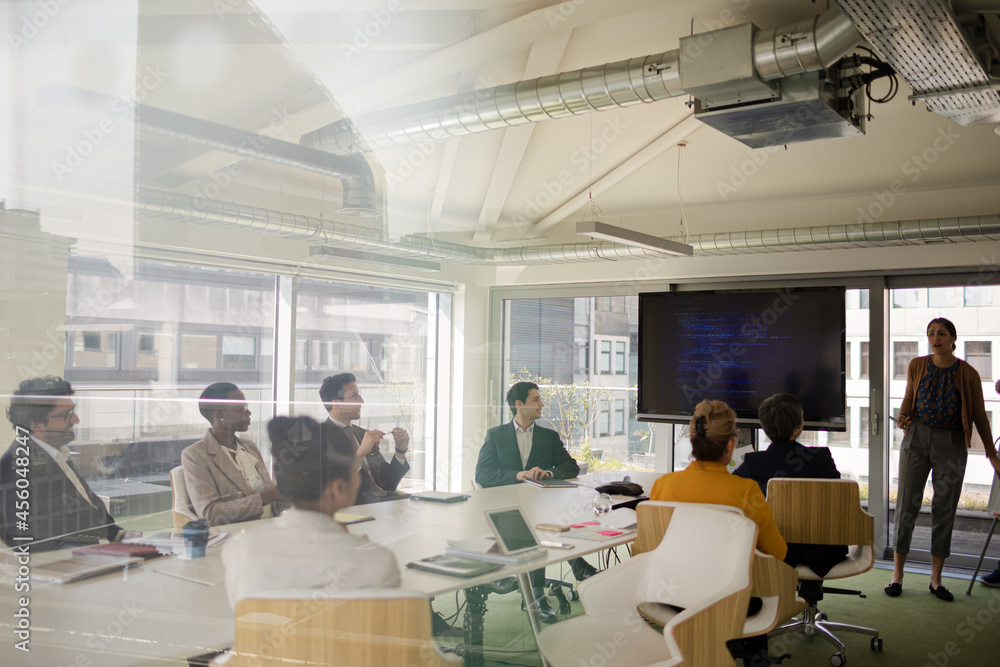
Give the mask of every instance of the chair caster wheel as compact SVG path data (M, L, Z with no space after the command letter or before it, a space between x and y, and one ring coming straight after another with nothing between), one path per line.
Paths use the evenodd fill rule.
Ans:
M574 589L570 591L569 598L572 601L578 601L579 599L579 592L575 589Z
M846 656L842 653L837 653L831 656L830 661L832 667L843 667L847 663Z
M882 638L878 637L872 637L871 640L871 649L877 651L883 651L883 642Z
M827 615L823 612L821 611L816 613L815 617L815 621L823 621L827 620Z

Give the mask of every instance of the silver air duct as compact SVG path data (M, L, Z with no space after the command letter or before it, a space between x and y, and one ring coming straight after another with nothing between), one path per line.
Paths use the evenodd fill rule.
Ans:
M690 92L681 87L681 49L666 52L451 96L364 115L354 120L344 119L304 135L299 143L341 155L399 146L570 116L658 101ZM746 55L764 80L823 69L833 63L859 43L861 38L851 22L841 13L833 10L815 18L756 33ZM751 34L757 29L750 24L745 24Z
M610 243L551 244L510 248L482 248L410 235L394 242L383 239L379 231L366 227L227 202L198 198L141 187L134 207L151 215L256 231L284 237L308 240L323 245L350 248L391 256L416 258L450 263L511 265L661 257L661 253ZM700 235L690 238L689 242L699 254L742 254L756 252L814 250L847 247L871 247L939 242L945 239L994 240L1000 237L1000 215L992 215L808 227L795 227Z

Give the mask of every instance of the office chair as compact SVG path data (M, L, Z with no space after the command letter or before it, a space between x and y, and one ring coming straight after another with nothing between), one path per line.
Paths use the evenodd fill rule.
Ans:
M807 606L806 601L797 595L798 576L796 571L782 561L755 549L752 564L752 582L751 595L761 599L763 605L758 613L746 618L741 638L754 637L768 633L780 624L801 613ZM659 545L670 523L674 504L660 501L645 501L637 506L637 536L632 548L632 556L653 550ZM640 605L639 611L647 620L663 626L672 614L669 609L665 610L658 604ZM706 506L744 516L739 508L726 505L705 504Z
M377 589L368 591L351 591L343 596L316 598L314 591L297 598L285 594L240 600L236 606L234 646L227 659L212 663L233 667L286 667L293 664L363 667L413 666L432 667L463 664L460 657L441 653L432 636L430 603L423 595L398 589Z
M809 605L798 619L779 628L770 634L774 637L793 632L822 637L838 650L830 659L831 665L838 667L845 664L844 644L833 631L852 632L869 635L871 649L882 651L882 641L876 629L829 621L817 605L825 593L847 594L865 597L860 591L825 587L824 581L858 575L870 570L874 563L874 517L861 508L858 483L851 480L774 478L768 484L767 500L780 533L790 543L828 545L847 544L849 549L847 559L836 565L822 578L810 568L800 564L797 568L800 584L800 594Z
M704 504L675 503L670 522L658 546L615 567L596 574L579 585L585 614L542 629L536 643L545 660L554 667L597 663L635 667L643 665L705 667L736 665L725 642L741 635L750 594L750 573L757 528L751 520ZM636 610L643 603L669 604L670 617L660 631L641 620Z
M178 466L170 470L169 476L172 494L172 507L171 511L174 530L182 530L185 524L190 521L194 521L198 519L196 515L187 492L182 467Z

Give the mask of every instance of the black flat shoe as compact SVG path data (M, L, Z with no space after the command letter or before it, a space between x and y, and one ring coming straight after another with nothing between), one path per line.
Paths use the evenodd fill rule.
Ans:
M938 599L950 602L954 600L953 594L945 587L943 585L938 587L935 589L933 585L929 585L929 589L931 593L935 595Z
M899 597L902 591L902 587L901 583L890 583L885 586L884 589L885 594L891 597Z

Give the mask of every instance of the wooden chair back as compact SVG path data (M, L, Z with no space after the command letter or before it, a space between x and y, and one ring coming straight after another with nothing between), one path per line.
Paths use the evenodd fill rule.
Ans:
M768 484L767 500L779 531L788 543L817 544L873 545L874 541L874 517L860 506L860 490L857 482L850 480L774 478Z
M234 647L226 667L330 666L373 667L434 667L461 664L461 658L443 655L437 650L432 634L430 603L421 595L404 595L399 591L392 591L393 597L268 599L264 598L245 599L237 603Z
M169 474L172 496L171 512L174 530L182 530L184 525L190 521L197 520L197 516L191 504L189 496L187 492L182 467L178 466L170 470Z

